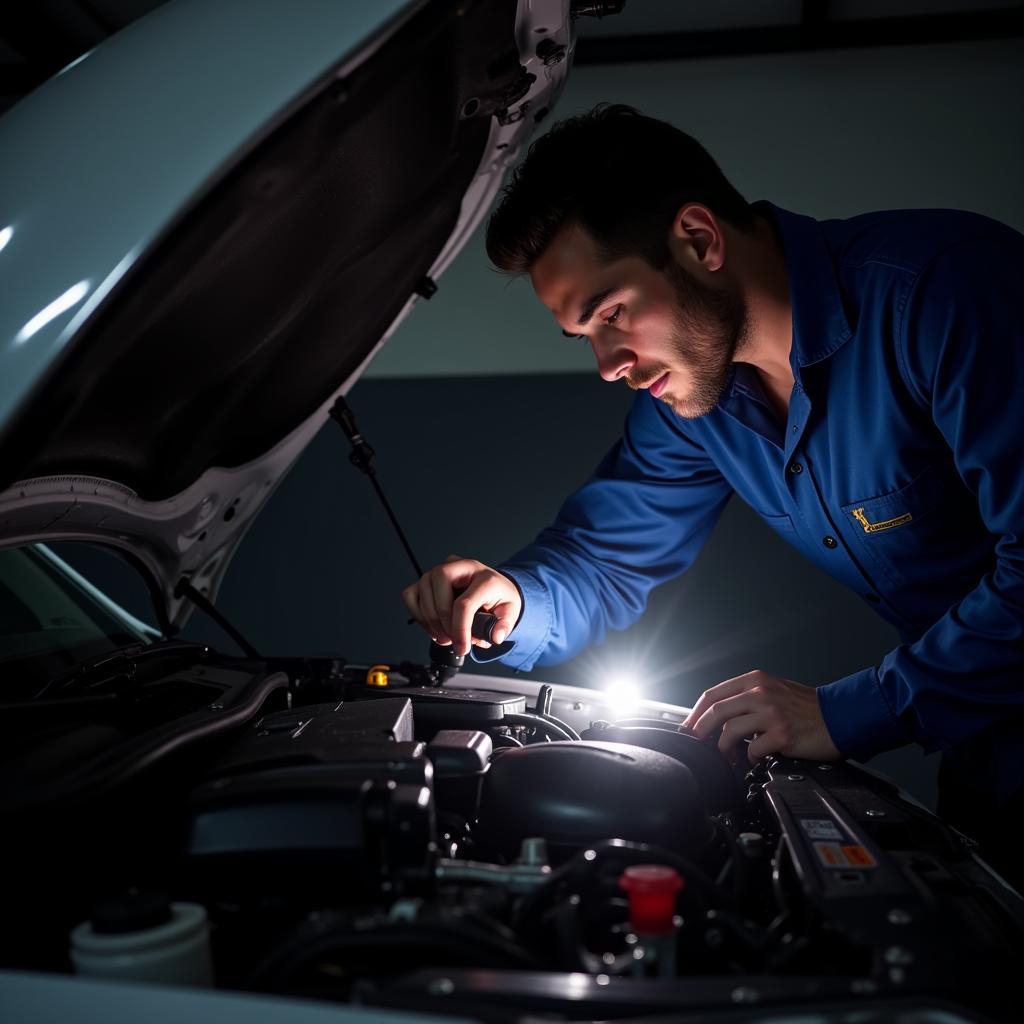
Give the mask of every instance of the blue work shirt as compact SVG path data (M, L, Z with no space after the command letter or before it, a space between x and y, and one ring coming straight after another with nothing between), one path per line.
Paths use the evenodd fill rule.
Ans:
M987 218L955 211L897 211L822 222L760 203L757 211L775 220L784 249L793 311L792 370L795 380L786 423L781 422L750 364L737 363L716 408L698 419L684 419L644 391L639 393L625 423L624 436L536 541L499 567L523 592L524 610L501 660L516 669L556 663L632 623L644 610L650 588L683 572L693 561L730 496L737 493L781 536L831 576L853 589L898 630L904 642L879 663L817 689L829 735L844 757L862 758L915 740L929 751L949 750L1024 709L1024 345L1020 304L1024 286L1024 236ZM999 787L1006 791L1024 782L1024 741L1000 758Z

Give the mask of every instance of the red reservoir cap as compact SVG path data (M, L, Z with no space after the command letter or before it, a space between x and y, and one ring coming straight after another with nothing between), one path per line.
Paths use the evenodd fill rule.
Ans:
M631 929L639 935L663 935L672 933L676 894L684 887L684 880L675 869L667 866L650 864L628 866L619 879L619 886L628 894Z

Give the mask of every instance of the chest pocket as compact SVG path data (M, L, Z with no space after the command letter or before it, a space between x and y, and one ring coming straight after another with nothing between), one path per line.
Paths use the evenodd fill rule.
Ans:
M980 523L974 499L952 466L934 465L927 468L906 485L887 493L852 501L841 506L848 529L868 564L881 571L892 584L901 585L926 575L929 567L957 560L965 545L976 539Z

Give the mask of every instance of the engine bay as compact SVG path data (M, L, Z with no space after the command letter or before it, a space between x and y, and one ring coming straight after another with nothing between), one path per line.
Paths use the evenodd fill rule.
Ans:
M5 705L4 808L8 828L3 967L71 972L70 934L79 927L122 936L151 926L170 905L195 905L208 921L213 984L223 988L512 1021L540 1013L556 1019L616 1019L658 1014L764 1013L768 1009L944 1004L1010 1020L1013 967L1024 925L1021 899L972 854L972 844L881 777L852 763L818 764L781 758L731 765L715 746L678 731L683 709L646 703L628 718L614 718L598 691L470 675L442 681L429 665L351 665L332 659L241 660L180 643L133 667L73 678L40 699Z

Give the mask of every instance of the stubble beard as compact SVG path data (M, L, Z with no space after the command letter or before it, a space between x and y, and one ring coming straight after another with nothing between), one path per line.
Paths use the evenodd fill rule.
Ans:
M663 272L677 294L670 344L677 361L684 367L690 380L686 395L668 389L660 396L681 418L693 419L706 415L716 407L728 382L732 363L745 347L749 333L748 315L742 295L736 291L705 286L672 260ZM636 386L646 386L674 368L665 364L648 372ZM677 382L670 378L669 389Z

